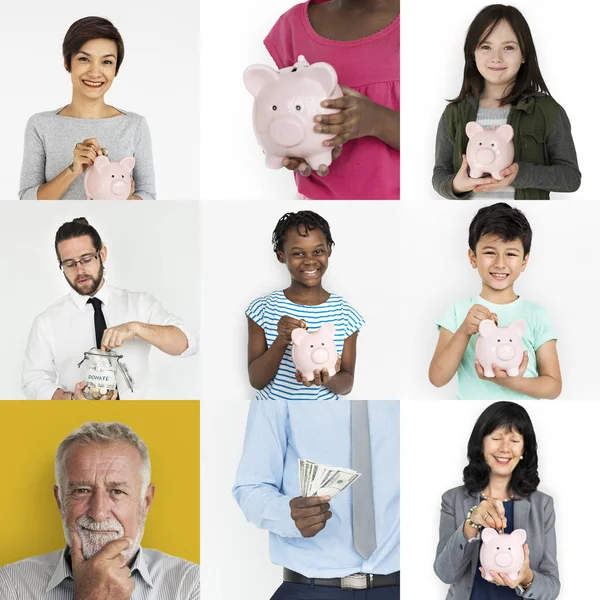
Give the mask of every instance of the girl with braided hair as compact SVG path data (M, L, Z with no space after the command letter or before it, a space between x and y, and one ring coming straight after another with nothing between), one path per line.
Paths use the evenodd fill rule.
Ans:
M272 238L273 248L279 262L286 265L291 277L290 286L254 300L246 311L248 322L248 367L250 382L257 391L257 399L318 400L330 400L349 393L353 386L358 331L364 323L364 319L340 296L326 291L322 284L334 243L327 220L311 211L283 214L274 231ZM317 329L325 323L333 323L335 327L334 342L338 355L334 374L325 369L314 372L314 381L310 382L296 370L291 358L291 334L294 329L303 328L310 330Z

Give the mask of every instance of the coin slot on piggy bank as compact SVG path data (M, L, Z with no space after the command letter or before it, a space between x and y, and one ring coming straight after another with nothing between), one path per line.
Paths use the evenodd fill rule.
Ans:
M78 365L79 369L84 362L84 380L86 384L83 390L83 394L86 399L93 400L97 400L103 397L110 397L117 388L117 371L120 371L128 387L133 393L133 381L125 363L119 362L124 356L111 351L105 351L93 348L89 351L84 353L84 357Z
M332 161L332 147L324 146L323 142L335 136L316 132L314 117L318 114L332 114L340 111L336 109L326 109L321 106L321 101L342 97L343 93L338 84L337 73L332 66L324 62L310 64L300 55L296 64L277 71L266 65L250 65L244 72L243 77L246 88L254 96L253 121L255 135L265 154L267 167L275 169L283 167L282 160L286 157L303 158L313 170L317 171L321 165L329 166Z
M494 128L484 129L482 125L476 122L467 122L466 131L469 140L466 151L466 157L470 170L469 177L474 178L479 178L489 173L494 179L501 180L505 177L499 173L513 163L514 155L514 146L513 142L514 132L512 126L507 124Z

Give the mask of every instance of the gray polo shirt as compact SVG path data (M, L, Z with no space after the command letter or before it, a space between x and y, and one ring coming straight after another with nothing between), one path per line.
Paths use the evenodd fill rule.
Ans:
M0 568L0 599L5 600L72 600L74 596L74 585L68 553L68 547L60 551L26 559ZM136 588L130 600L200 600L200 569L199 565L157 551L140 548L131 569Z
M156 200L155 179L150 134L145 118L135 113L122 111L123 115L101 119L87 119L61 116L57 114L61 109L34 114L28 121L25 134L23 162L21 172L19 198L23 200L37 200L37 193L39 186L52 180L73 162L73 150L76 144L90 138L96 138L101 147L108 149L108 156L111 161L118 161L127 157L134 157L136 161L133 176L135 183L135 193L145 200ZM82 174L75 179L62 198L64 200L86 200Z

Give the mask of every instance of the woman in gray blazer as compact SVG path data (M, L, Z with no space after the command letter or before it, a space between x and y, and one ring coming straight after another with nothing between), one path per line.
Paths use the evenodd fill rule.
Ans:
M439 541L434 566L435 572L442 581L452 585L445 600L496 600L522 597L531 600L553 600L559 596L560 586L556 555L555 516L552 498L537 490L539 482L536 436L530 418L524 408L512 402L502 401L488 406L477 420L468 443L468 464L463 471L464 485L447 491L442 498ZM489 572L494 582L485 581L479 559L481 530L486 527L511 533L514 529L525 529L528 541L524 544L525 561L515 582L504 573Z

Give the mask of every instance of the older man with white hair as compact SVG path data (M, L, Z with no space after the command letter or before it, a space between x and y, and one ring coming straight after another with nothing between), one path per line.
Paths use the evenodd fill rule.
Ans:
M129 427L120 423L89 422L77 429L62 441L56 453L54 494L61 514L67 545L65 549L8 565L0 569L0 599L5 600L195 600L200 599L200 584L199 565L153 550L142 549L141 544L147 515L153 500L155 488L150 482L151 467L147 446Z

